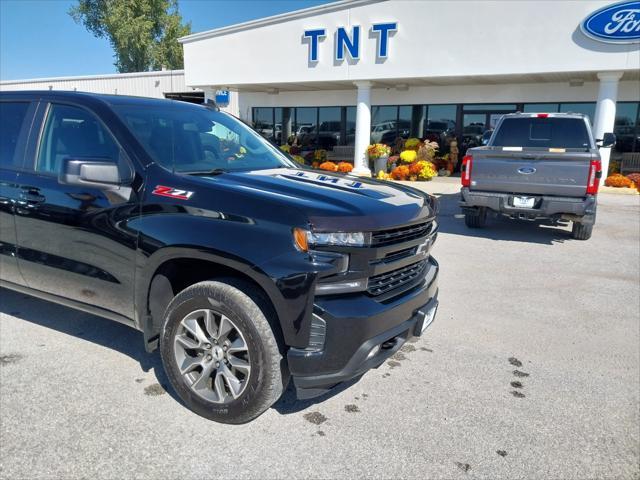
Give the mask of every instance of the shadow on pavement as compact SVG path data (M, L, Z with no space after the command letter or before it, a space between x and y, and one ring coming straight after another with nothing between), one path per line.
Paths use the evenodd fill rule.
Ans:
M0 312L13 316L40 326L48 328L119 352L139 362L141 369L145 372L153 371L157 381L177 402L184 404L171 387L168 379L165 374L158 349L150 355L145 349L141 332L122 324L106 319L20 293L8 289L0 288Z
M305 400L298 400L296 396L295 388L292 381L290 381L287 389L278 401L271 407L281 414L284 415L296 413L306 409L316 404L321 403L358 383L362 376L356 378L338 385L326 393L316 398Z
M186 406L172 388L163 368L159 350L149 354L144 348L142 333L134 329L116 322L43 300L8 289L0 288L0 313L14 316L22 320L117 351L138 362L144 372L153 371L157 381L179 404ZM355 384L360 379L358 378L332 389L330 392L314 399L301 401L296 398L295 389L291 381L283 396L271 407L281 414L289 414L298 412L335 395Z
M443 233L489 239L499 241L506 241L552 245L556 243L561 243L567 240L572 240L571 232L560 228L571 224L563 221L557 225L545 220L535 221L515 220L490 214L487 220L487 225L483 228L470 228L465 225L462 211L458 204L460 197L459 193L439 195L440 211L438 219L439 227L439 232Z

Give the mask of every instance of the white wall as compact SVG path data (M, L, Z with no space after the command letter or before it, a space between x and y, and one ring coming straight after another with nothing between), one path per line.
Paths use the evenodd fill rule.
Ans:
M588 38L579 31L579 24L588 14L612 2L608 0L503 1L445 0L422 1L402 0L371 0L348 8L277 22L255 28L227 29L228 33L193 41L187 40L184 46L187 85L197 86L216 85L220 86L257 84L448 77L453 76L519 74L621 70L636 70L640 64L640 50L637 44L617 45L604 44ZM363 30L361 59L357 62L344 61L338 65L334 60L334 33L338 26L350 27L359 24ZM376 42L368 37L372 23L398 21L398 31L390 40L390 53L386 61L375 61ZM304 29L327 28L327 38L320 43L319 62L313 65L308 62L308 44L302 40Z
M107 94L129 95L156 98L164 98L165 93L189 92L195 89L185 85L184 70L168 70L164 71L88 76L64 77L18 80L0 82L0 91L35 90L57 90L74 91ZM229 106L222 107L222 110L238 115L238 93L231 92Z
M373 88L372 93L372 105L472 103L527 103L550 102L596 102L598 93L598 82L587 82L581 87L571 87L567 82L557 83L445 86L413 87L405 91L399 91L394 88L390 89ZM239 113L242 118L250 119L252 107L263 107L276 106L280 107L309 106L341 106L356 105L356 88L352 90L301 92L283 92L274 95L263 93L241 93L239 100ZM622 81L619 86L619 101L640 101L640 86L635 81Z
M87 76L50 78L8 81L0 82L0 91L29 90L73 90L98 93L143 96L157 98L164 98L164 93L175 92L187 92L193 89L185 86L184 70L174 70L172 71L146 72L139 73Z

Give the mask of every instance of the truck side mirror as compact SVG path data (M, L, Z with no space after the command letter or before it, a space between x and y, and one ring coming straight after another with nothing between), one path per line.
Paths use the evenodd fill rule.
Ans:
M123 185L131 180L129 179L122 179L119 170L118 166L113 160L106 158L72 158L68 157L63 160L63 165L58 179L61 184L109 188Z
M608 132L609 133L604 133L603 138L596 141L601 144L599 146L603 148L613 147L615 145L616 141L616 137L614 133Z

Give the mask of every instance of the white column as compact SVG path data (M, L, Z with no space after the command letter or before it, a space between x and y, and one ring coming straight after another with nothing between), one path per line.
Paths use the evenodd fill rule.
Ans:
M357 104L355 133L354 174L362 176L371 176L371 172L368 166L367 148L370 142L371 126L371 90L372 82L366 81L353 82L357 88Z
M623 72L601 72L596 75L600 79L598 97L594 121L594 135L596 139L602 139L604 134L608 132L613 132L615 121L618 85L619 81L622 76ZM608 170L611 148L601 148L600 153L602 161L602 167L603 177L606 177Z
M206 104L208 100L211 100L215 102L216 91L216 87L204 87L202 88L204 95L204 103Z

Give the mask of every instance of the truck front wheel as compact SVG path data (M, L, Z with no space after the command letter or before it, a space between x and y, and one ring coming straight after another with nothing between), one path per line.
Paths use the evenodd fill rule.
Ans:
M266 317L269 313L265 306L260 307L260 295L252 285L230 281L206 281L190 286L175 296L167 308L160 343L162 361L171 385L189 409L206 418L222 423L239 424L251 421L272 406L284 391L287 376L275 333Z
M487 213L486 208L480 207L474 210L469 209L465 211L465 223L467 227L472 228L483 228L486 224Z

